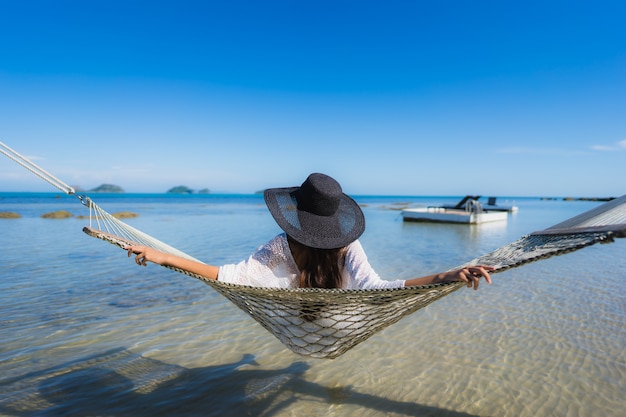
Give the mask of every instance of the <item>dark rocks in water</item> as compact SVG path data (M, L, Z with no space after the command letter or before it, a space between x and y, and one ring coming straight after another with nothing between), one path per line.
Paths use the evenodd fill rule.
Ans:
M603 202L607 202L612 200L616 198L614 197L577 197L579 198L571 197L566 197L562 199L565 201L588 201Z
M132 212L125 211L121 212L113 213L112 216L118 219L123 219L134 218L139 216L139 214Z
M21 218L21 215L17 213L13 212L0 212L0 219L14 219Z
M604 202L608 202L613 200L617 197L561 197L563 198L555 197L542 197L539 199L544 200L550 200L557 201L555 200L570 201L583 201Z
M41 217L43 218L58 219L63 219L73 217L73 214L67 211L63 210L59 210L57 211L43 214Z

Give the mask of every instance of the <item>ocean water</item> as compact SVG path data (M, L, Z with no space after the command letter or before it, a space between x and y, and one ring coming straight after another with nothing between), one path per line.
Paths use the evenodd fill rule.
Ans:
M244 313L200 281L157 266L139 267L121 249L81 233L88 213L75 197L53 194L0 193L0 210L21 213L20 219L0 219L0 416L169 416L173 415L230 416L624 416L626 408L626 290L626 238L548 259L493 275L493 285L482 284L478 291L460 290L399 321L335 360L309 359L293 353ZM382 277L393 279L425 275L454 267L536 230L540 230L601 204L596 202L499 197L498 203L514 203L521 208L504 222L474 226L401 222L399 207L457 202L458 197L355 197L363 205L368 227L361 240L372 264ZM218 265L238 261L279 232L260 196L184 195L92 195L107 212L132 211L140 215L125 222L204 261ZM62 209L74 213L73 219L42 219L41 214Z

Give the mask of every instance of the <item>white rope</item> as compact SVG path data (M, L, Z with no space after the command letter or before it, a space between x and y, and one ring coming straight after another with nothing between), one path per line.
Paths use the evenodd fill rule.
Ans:
M174 254L181 257L199 262L201 262L193 257L153 237L123 222L100 207L88 197L83 197L83 204L89 207L90 213L90 229L93 221L97 222L97 231L103 231L111 235L113 235L134 243L152 247L162 252Z
M40 167L2 142L0 142L0 152L37 176L41 178L60 190L67 194L75 194L75 189L68 185Z
M65 193L69 195L75 195L81 202L81 203L89 208L89 224L91 229L94 220L97 225L97 229L104 231L112 235L120 236L133 242L153 247L164 252L172 253L185 258L195 260L197 260L181 251L170 246L120 221L115 217L101 208L88 197L83 195L76 195L74 188L68 185L11 148L3 142L0 142L0 152L29 171Z

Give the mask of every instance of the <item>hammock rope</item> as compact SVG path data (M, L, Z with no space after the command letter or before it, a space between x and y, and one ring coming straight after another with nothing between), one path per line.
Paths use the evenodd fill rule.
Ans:
M404 288L355 290L298 288L294 289L264 288L244 286L216 281L175 268L169 268L203 281L247 313L293 352L306 356L331 359L341 355L378 332L435 301L465 286L463 282ZM589 212L577 217L544 230L532 233L453 269L471 265L486 264L496 268L492 273L497 273L532 262L568 253L599 243L611 243L616 238L626 237L626 195L600 206ZM153 238L144 236L136 236L131 228L102 210L100 215L115 225L116 235L87 227L83 229L85 233L123 248L134 241L157 248L164 244Z
M464 282L458 282L415 287L358 290L301 288L297 289L262 288L230 284L210 279L175 268L170 268L204 282L248 314L292 351L305 356L331 359L336 358L383 329L437 300L465 286ZM575 251L597 243L610 243L616 238L626 237L626 194L589 211L544 230L532 233L458 267L481 264L490 265L496 268L492 273L496 273L542 259ZM82 229L85 233L123 248L132 243L137 243L200 262L196 259L134 228L108 213L87 197L79 196L80 201L90 209L89 227ZM48 182L69 194L74 194L73 189L21 156L22 162L17 162ZM1 149L7 146L0 142L0 151L15 160Z
M32 173L67 194L74 194L75 190L71 187L51 174L35 164L27 158L14 150L2 142L0 142L0 152Z

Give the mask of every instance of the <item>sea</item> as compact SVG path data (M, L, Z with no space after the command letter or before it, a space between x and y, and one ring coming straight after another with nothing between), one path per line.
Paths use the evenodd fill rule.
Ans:
M137 266L124 250L81 232L89 223L89 210L74 196L57 193L0 193L0 212L16 212L22 217L0 221L0 416L498 416L505 417L582 416L624 417L626 413L626 239L594 246L494 274L492 285L482 282L478 290L461 289L400 320L336 359L313 359L292 353L253 319L203 282L157 265ZM602 204L594 201L499 196L497 202L520 207L503 222L468 225L402 222L401 208L455 203L463 196L353 196L365 213L367 228L360 240L372 265L384 279L406 279L446 270ZM108 213L128 211L139 216L123 220L134 227L214 266L238 262L279 232L260 195L184 194L94 194L89 196ZM67 209L73 217L62 219L42 218L43 213Z

